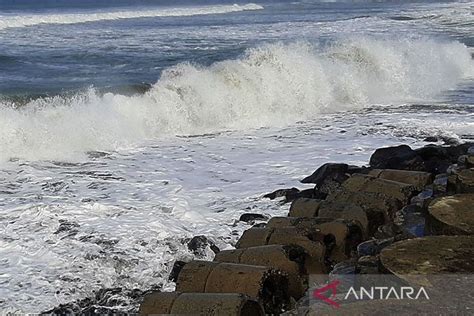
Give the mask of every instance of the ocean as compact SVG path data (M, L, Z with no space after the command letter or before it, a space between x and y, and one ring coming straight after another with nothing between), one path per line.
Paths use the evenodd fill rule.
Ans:
M201 234L208 237L221 249L230 249L249 224L237 221L243 213L256 212L272 216L286 214L288 206L261 197L266 193L285 187L307 188L298 181L326 162L343 162L365 166L376 147L405 143L415 147L427 144L427 137L437 137L439 144L474 140L474 4L470 1L268 1L242 2L231 1L75 0L0 0L0 312L36 313L91 296L100 289L121 288L106 304L123 312L136 312L137 302L125 294L126 290L159 288L172 291L175 284L167 279L174 261L192 259L185 240ZM203 258L213 258L212 251Z

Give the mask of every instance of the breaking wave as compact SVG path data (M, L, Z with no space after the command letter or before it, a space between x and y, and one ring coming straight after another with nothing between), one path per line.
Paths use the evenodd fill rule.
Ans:
M152 10L106 12L86 13L62 14L41 14L31 15L9 16L0 16L0 30L10 28L14 28L32 26L40 24L73 24L109 20L157 17L170 17L221 14L244 11L257 10L263 9L262 5L250 4L241 5L236 4L232 5L227 5L207 6L187 8L156 9Z
M130 147L164 135L186 135L206 133L227 129L240 129L282 125L316 117L318 113L358 109L375 104L399 104L412 100L431 100L444 91L453 87L462 79L472 75L474 66L468 48L459 42L443 43L431 40L379 40L367 38L338 41L324 47L305 42L290 44L273 44L250 49L239 59L222 61L206 67L182 63L164 71L160 79L146 93L129 96L110 93L100 94L93 89L68 97L61 96L35 99L22 106L0 101L0 161L14 157L28 159L68 159L78 154L94 150L114 150Z

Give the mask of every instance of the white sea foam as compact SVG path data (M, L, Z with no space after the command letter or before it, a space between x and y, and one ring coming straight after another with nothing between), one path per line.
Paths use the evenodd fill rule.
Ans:
M413 100L432 100L445 90L455 87L456 83L473 74L473 62L466 46L457 42L442 43L431 40L378 40L366 38L359 38L351 40L343 40L324 48L305 43L286 44L274 44L251 49L240 59L223 61L207 67L181 64L166 70L159 81L145 95L127 96L110 93L100 96L93 89L70 98L58 97L35 100L18 110L0 103L0 142L2 146L0 161L16 157L28 159L69 159L89 150L114 150L137 145L147 140L166 135L196 134L229 129L241 129L283 125L302 120L316 118L318 114L343 110L359 109L374 104L399 104Z
M8 15L0 16L0 30L8 28L14 28L32 26L40 24L72 24L108 20L159 17L167 17L190 16L216 14L221 14L244 11L257 10L264 9L260 5L249 3L251 4L240 5L236 4L232 5L220 5L196 7L189 7L162 9L125 11L105 12L85 13L63 14L42 14L10 16Z

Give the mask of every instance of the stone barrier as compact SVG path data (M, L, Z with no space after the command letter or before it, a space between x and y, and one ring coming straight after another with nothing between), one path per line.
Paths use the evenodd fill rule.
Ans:
M263 308L258 302L245 295L237 293L227 293L223 294L207 293L191 293L169 292L156 292L146 295L140 307L139 314L143 316L148 315L165 315L169 314L176 315L205 315L228 316L245 316L250 315L261 316L265 315Z
M269 267L239 264L202 261L195 260L186 264L180 272L176 286L176 291L186 293L240 293L256 299L263 305L266 313L276 313L288 307L289 300L288 279L287 275L283 272Z
M293 298L298 299L302 297L307 288L307 275L305 267L306 251L302 247L294 245L268 245L239 249L222 251L215 256L214 261L220 262L237 263L271 267L287 273L289 281L289 293Z

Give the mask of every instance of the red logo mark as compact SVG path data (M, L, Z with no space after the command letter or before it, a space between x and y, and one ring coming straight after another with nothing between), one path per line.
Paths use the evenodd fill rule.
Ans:
M337 291L337 287L340 283L339 279L334 281L332 282L319 289L315 289L313 292L313 297L322 300L336 308L340 308L340 304L330 298L335 296ZM328 297L322 294L326 292L330 290L331 290L331 295Z

